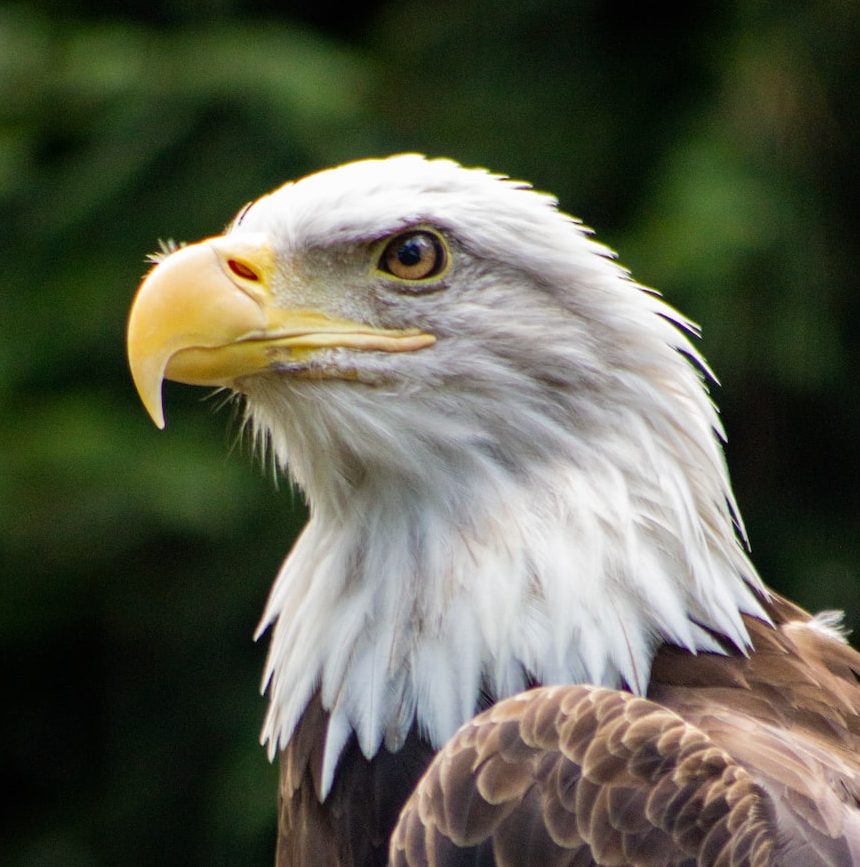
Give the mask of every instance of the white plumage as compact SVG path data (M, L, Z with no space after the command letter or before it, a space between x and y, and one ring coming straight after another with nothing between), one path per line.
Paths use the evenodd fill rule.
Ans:
M400 746L413 722L437 749L474 713L483 688L497 699L518 692L530 682L622 685L643 694L655 647L665 640L691 650L719 650L710 630L745 648L749 638L739 612L764 616L755 594L765 592L735 533L738 520L719 442L720 424L703 384L704 363L684 333L695 329L653 292L641 288L577 222L557 211L554 200L518 183L449 162L409 155L350 164L289 184L254 203L230 228L228 239L251 233L271 239L278 266L274 289L278 302L388 328L418 327L437 338L431 348L397 354L363 353L341 348L318 351L305 367L327 373L325 380L283 377L289 362L236 384L245 395L248 424L310 500L311 519L276 580L259 630L273 628L266 675L270 706L263 733L271 754L285 745L316 688L329 715L323 774L325 795L343 746L353 731L365 756ZM451 270L430 289L405 289L373 272L375 244L400 229L432 226L448 239ZM339 367L350 370L350 382L330 377Z

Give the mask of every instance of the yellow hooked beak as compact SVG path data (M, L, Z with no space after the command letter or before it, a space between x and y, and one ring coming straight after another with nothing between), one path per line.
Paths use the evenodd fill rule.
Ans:
M160 386L165 378L190 384L226 386L245 376L268 369L280 362L305 358L311 350L334 347L393 352L417 350L432 344L435 338L416 329L397 330L373 328L350 320L333 318L314 310L284 308L277 305L271 290L275 268L275 254L264 235L213 237L175 251L156 265L144 279L131 308L127 332L127 349L132 376L142 402L158 428L165 427Z

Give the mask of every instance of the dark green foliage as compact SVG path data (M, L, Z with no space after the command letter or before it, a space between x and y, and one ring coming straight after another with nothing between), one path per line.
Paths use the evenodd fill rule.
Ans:
M860 251L859 7L852 3L718 3L705 12L692 4L662 21L650 5L530 0L518 4L379 2L342 14L333 3L292 4L222 0L116 4L59 1L0 8L0 323L0 447L0 639L4 659L3 776L12 800L0 827L0 861L14 866L269 864L274 845L275 774L256 742L265 702L255 692L266 648L250 639L272 578L304 517L299 498L257 469L230 416L196 389L166 386L167 431L159 435L138 403L126 369L122 336L130 299L158 238L192 239L217 232L242 204L290 177L347 159L408 149L441 154L532 180L597 229L641 279L704 325L703 349L724 383L715 393L729 432L729 460L757 562L767 582L809 607L845 607L850 625L860 624L860 399L857 385Z

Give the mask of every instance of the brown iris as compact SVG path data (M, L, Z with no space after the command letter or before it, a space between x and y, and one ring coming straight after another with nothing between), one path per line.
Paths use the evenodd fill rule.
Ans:
M447 259L445 249L440 239L434 233L423 230L414 230L397 235L391 239L384 248L379 264L381 270L403 280L423 280L438 275L445 267Z

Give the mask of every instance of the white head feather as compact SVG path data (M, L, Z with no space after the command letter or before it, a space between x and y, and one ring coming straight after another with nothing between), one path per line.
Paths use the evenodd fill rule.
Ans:
M702 382L706 366L683 332L695 329L655 294L636 285L576 221L558 212L555 201L519 183L447 162L408 155L349 164L286 185L252 205L230 231L266 233L278 250L282 300L376 325L419 328L436 336L436 344L422 351L393 354L330 350L318 364L350 367L356 380L294 378L277 372L243 381L249 423L309 497L311 519L275 582L260 629L274 625L267 671L270 707L263 734L272 752L287 743L310 697L318 687L329 716L323 787L327 792L342 748L353 731L368 758L383 745L396 750L414 721L437 748L475 711L483 690L496 700L534 683L585 682L646 690L654 648L665 640L694 651L719 649L711 633L722 634L742 650L749 640L739 612L764 616L756 596L765 592L738 538L739 522L719 442L720 424ZM409 292L371 274L376 242L410 226L432 226L445 235L451 250L452 268L435 292Z

